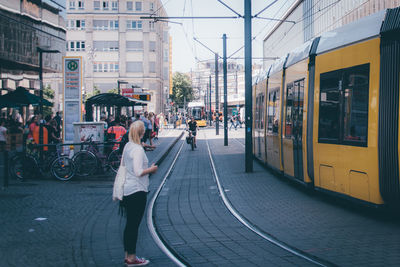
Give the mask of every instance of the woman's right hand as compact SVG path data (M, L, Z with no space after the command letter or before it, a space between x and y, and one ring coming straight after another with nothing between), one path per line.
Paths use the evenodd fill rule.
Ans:
M151 169L151 173L153 173L157 172L158 168L158 166L153 163L150 168Z

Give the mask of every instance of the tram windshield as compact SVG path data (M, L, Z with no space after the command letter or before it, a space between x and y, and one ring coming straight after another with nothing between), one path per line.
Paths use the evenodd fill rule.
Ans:
M201 120L202 116L202 109L199 107L196 107L192 108L192 114L191 114L194 118L196 120Z

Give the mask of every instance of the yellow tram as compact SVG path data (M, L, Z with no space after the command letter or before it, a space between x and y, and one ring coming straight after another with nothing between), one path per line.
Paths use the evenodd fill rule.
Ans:
M399 130L400 41L400 8L382 11L322 35L310 41L276 61L268 70L253 83L253 150L254 156L271 168L281 173L287 178L312 186L316 189L374 205L388 204L393 205L400 205Z
M206 127L207 125L207 123L205 111L205 106L203 102L191 102L189 103L188 104L188 114L189 116L193 116L196 122L197 122L197 126L202 127Z

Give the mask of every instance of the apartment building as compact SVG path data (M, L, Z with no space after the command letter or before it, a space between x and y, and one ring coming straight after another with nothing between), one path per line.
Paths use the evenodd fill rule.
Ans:
M166 22L157 22L140 18L151 15L160 16L167 16L160 0L142 0L138 1L120 0L80 0L67 0L67 56L79 56L83 58L83 91L86 96L93 93L95 88L99 89L101 93L105 93L113 89L117 89L119 80L121 89L134 86L142 89L151 94L151 102L147 107L148 111L163 112L168 97L169 85L169 68L170 64L169 49L169 30Z
M39 94L40 85L39 78L39 65L40 67L38 47L44 49L42 55L43 73L53 73L57 76L61 73L62 65L62 58L65 54L66 33L65 22L66 17L65 8L65 0L44 0L40 1L32 0L20 0L16 1L4 0L0 0L0 82L1 94L5 94L9 91L15 90L19 86L26 88L33 93ZM28 117L30 110L24 107L19 110ZM58 51L58 53L47 53L46 50L51 50ZM1 116L7 111L3 108Z
M400 4L400 0L348 0L344 1L330 0L296 0L282 17L282 21L276 23L264 39L263 46L263 51L264 57L280 57L313 38L319 36L323 33L337 28L366 16L370 15L384 9L398 7ZM271 65L272 61L265 61L264 68L266 69Z

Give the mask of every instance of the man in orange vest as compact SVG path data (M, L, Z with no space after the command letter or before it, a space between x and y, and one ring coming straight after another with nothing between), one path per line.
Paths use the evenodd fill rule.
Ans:
M127 131L126 130L123 126L120 126L120 122L119 119L115 119L114 124L115 122L115 125L108 128L107 133L110 134L114 134L115 136L114 138L117 142L121 141L122 136L126 134ZM118 149L119 145L117 144L115 144L113 150Z

